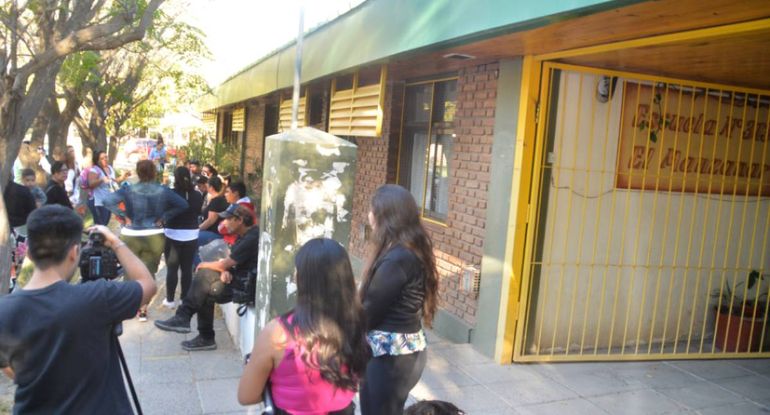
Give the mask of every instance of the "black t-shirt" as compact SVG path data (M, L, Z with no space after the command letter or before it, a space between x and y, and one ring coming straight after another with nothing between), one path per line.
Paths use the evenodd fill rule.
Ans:
M115 323L133 317L140 305L142 294L141 286L136 282L111 282L100 280L74 286L62 281L38 290L21 290L0 299L0 368L11 366L16 376L16 385L14 413L33 414L65 413L70 414L133 414L122 377L113 330Z
M218 213L223 212L229 207L229 205L224 196L217 196L209 202L208 206L203 210L202 215L205 221L208 217L209 212L214 212ZM216 222L205 230L214 232L218 232L218 226L224 219L218 218Z
M67 207L71 209L73 208L66 191L63 185L61 185L52 180L50 180L46 188L46 205L57 204Z
M3 195L11 227L16 227L25 225L29 214L36 209L36 203L34 197L28 188L12 181L9 181L8 185L4 188Z
M164 226L168 229L198 229L198 215L200 214L203 201L203 198L201 194L194 190L188 191L183 191L178 189L174 189L174 192L187 201L188 207L181 213L170 219Z
M244 235L237 239L231 249L230 258L238 263L233 268L234 273L246 272L256 267L258 262L259 239L260 231L258 226L252 226Z

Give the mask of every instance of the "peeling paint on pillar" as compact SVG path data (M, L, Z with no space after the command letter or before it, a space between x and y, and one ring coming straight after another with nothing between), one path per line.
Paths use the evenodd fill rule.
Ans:
M354 144L325 132L310 128L301 128L266 138L263 186L261 205L261 231L255 312L257 330L264 326L270 319L290 309L295 304L296 286L293 281L294 265L294 254L306 241L318 237L332 238L347 248L351 227L352 197L354 188L357 148Z

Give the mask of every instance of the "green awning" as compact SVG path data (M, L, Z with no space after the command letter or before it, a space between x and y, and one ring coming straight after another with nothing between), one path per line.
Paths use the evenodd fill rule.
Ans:
M638 2L631 0L410 0L369 0L332 21L307 34L303 42L302 79L303 83L339 72L374 63L408 52L416 52L448 47L542 26L558 21ZM214 90L213 94L201 98L197 104L198 110L205 111L257 97L292 85L295 47L293 42L263 58L230 78Z

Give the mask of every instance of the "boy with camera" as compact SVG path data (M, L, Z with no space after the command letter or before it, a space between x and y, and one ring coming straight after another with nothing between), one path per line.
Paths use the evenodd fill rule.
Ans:
M17 384L14 413L76 413L133 414L125 387L119 361L117 338L114 333L115 326L123 320L132 318L142 304L148 303L156 291L155 282L144 264L105 226L95 226L89 230L104 235L104 245L115 253L125 272L125 283L101 279L77 285L69 284L80 261L82 220L73 210L52 204L36 210L28 217L28 255L35 267L32 277L24 288L0 299L0 369Z

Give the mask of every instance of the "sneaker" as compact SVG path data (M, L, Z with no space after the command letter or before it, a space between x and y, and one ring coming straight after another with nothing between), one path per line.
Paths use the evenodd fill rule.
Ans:
M190 321L176 315L166 320L157 320L154 322L155 326L162 330L166 331L170 331L180 333L188 333L191 331L190 326Z
M138 320L141 322L146 322L148 321L147 312L145 311L140 311L138 314Z
M188 341L181 342L182 348L187 351L193 351L214 350L218 348L214 339L207 339L202 337L199 335L193 339Z
M166 299L165 298L162 302L162 306L167 308L169 309L173 309L177 307L177 302L172 300L173 301L169 301Z

